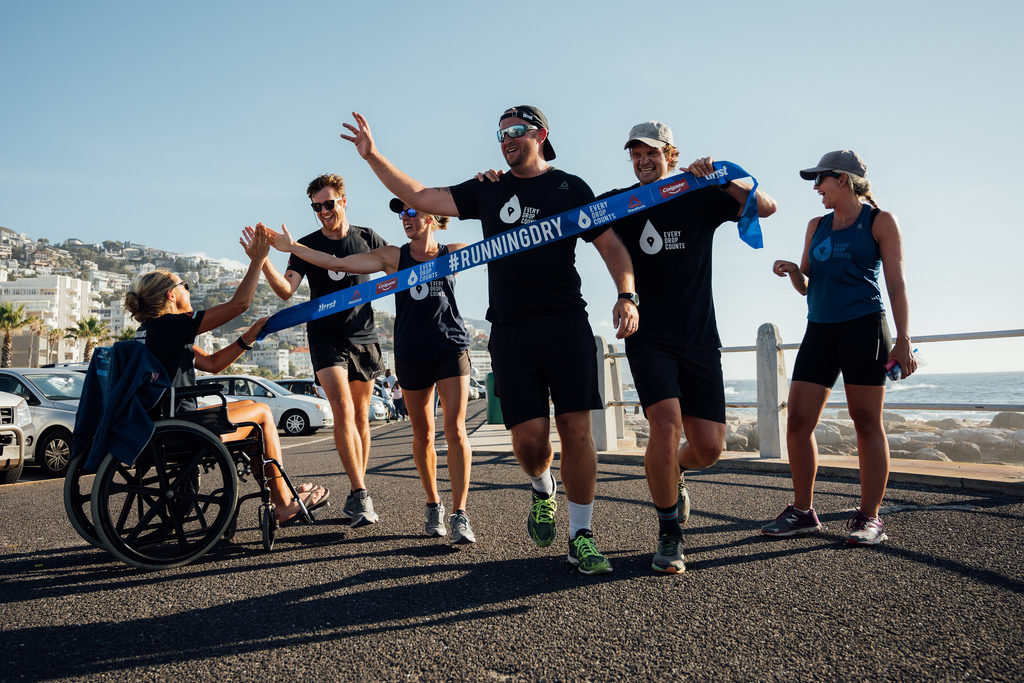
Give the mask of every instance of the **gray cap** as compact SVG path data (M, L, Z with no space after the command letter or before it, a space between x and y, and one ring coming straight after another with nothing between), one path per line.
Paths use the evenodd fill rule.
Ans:
M629 137L623 149L628 149L633 141L638 141L655 148L660 148L667 144L670 145L674 144L671 130L667 125L657 121L646 121L632 127L629 133Z
M866 166L861 157L851 150L837 150L825 154L820 160L816 166L799 171L800 175L804 180L813 180L821 171L835 171L844 172L860 178L866 177Z

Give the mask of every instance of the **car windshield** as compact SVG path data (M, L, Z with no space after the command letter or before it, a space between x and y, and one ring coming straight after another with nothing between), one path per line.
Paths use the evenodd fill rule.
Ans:
M25 378L33 384L47 399L55 401L68 400L79 400L84 386L85 375L75 372L41 372L39 373L25 373Z
M269 389L280 395L286 396L294 393L283 386L275 382L265 379L261 379L262 383L266 385Z

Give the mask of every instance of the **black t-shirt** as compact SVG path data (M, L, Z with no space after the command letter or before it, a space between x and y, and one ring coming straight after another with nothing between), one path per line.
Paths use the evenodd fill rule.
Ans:
M351 343L370 344L378 341L374 326L373 312L370 303L365 303L307 323L307 332L310 339L325 338L335 339L344 338ZM329 239L320 229L301 238L297 242L313 249L339 257L368 252L388 244L383 238L371 229L350 224L350 229L344 238L337 240ZM369 280L370 275L330 271L302 260L293 254L289 259L287 268L307 278L313 299L318 298Z
M455 275L448 275L395 294L396 317L395 322L395 356L403 360L426 361L441 358L454 351L470 348L470 338L459 312L454 295ZM412 257L409 243L401 247L398 269L402 270L421 263ZM438 257L449 254L448 245L440 245Z
M539 316L572 312L584 313L586 304L581 295L581 281L575 266L577 235L493 261L488 264L489 306L486 318L493 323L521 322ZM482 182L472 179L450 188L461 219L480 218L484 236L489 237L594 201L594 194L583 179L553 168L543 174L532 178L520 178L506 172L497 183ZM602 226L582 233L583 240L592 241L608 228Z
M655 342L690 350L705 350L721 348L712 295L712 248L715 231L724 222L738 220L739 203L725 191L718 187L700 189L616 221L611 225L626 247L632 260L637 292L639 296L640 324L637 332L626 339L627 345ZM614 190L600 196L603 198L626 190ZM627 189L639 187L638 183Z
M200 326L205 315L205 311L193 311L192 313L166 314L144 321L135 332L134 339L143 343L156 357L164 368L174 387L196 386L194 361L195 355L193 346ZM179 406L186 409L195 409L195 399L186 399Z

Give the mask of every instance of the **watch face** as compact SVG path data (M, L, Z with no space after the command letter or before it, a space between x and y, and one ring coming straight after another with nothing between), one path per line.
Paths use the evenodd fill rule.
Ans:
M635 293L619 293L618 298L628 300L634 303L634 305L639 305L639 296Z

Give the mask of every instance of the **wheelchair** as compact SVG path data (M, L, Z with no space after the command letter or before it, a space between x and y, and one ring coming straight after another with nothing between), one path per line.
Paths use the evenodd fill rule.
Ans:
M299 502L298 523L314 523L314 512L307 509L280 462L265 457L263 434L259 424L251 422L230 423L227 411L227 401L217 384L167 389L150 414L154 424L154 434L130 466L109 453L103 457L93 478L85 469L86 451L73 457L65 477L64 502L69 521L83 539L133 566L148 570L168 569L189 564L235 533L239 511L244 500L258 500L257 513L264 549L271 552L279 526L271 499L267 471L282 477L291 495ZM214 395L221 404L200 410L180 410L181 400ZM248 427L252 431L243 439L224 444L220 436ZM239 496L240 484L251 477L256 483L256 491ZM135 344L149 352L140 342L128 341L119 344Z

